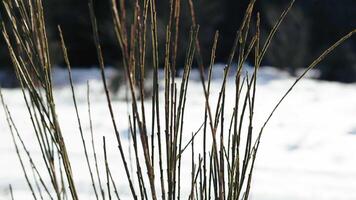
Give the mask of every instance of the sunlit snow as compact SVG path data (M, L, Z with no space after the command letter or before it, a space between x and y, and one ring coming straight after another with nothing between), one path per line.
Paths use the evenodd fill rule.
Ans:
M263 134L260 150L258 154L251 195L251 200L349 200L356 199L356 85L321 81L310 79L304 79L295 88L273 117ZM109 155L109 162L122 199L131 199L116 142L98 69L73 70L76 93L85 134L89 143L90 137L86 93L86 81L89 79L94 131L101 167L104 171L104 165L102 161L102 136L106 136ZM56 106L64 136L72 163L75 182L79 185L79 191L81 199L94 199L94 197L82 147L66 70L56 69L54 77ZM23 175L15 150L3 110L0 105L0 199L10 199L9 184L13 187L15 199L20 200L31 199L31 195ZM295 78L273 68L266 67L261 69L258 79L255 116L255 132L259 131L261 124L265 121L273 107L292 84ZM32 155L38 163L42 165L40 154L22 95L21 89L3 89L3 95L18 128ZM197 71L192 71L192 76L189 85L185 120L184 125L184 142L188 141L192 132L196 131L203 122L204 110L204 95ZM120 132L128 156L130 151L128 136L128 103L124 101L122 97L113 97L113 104ZM222 72L221 66L217 65L213 75L211 100L216 101L221 82ZM186 193L190 186L190 176L190 154L186 152L187 158L183 160L183 166L187 168L183 174L183 184L182 191ZM234 81L232 77L228 81L226 98L227 102L226 110L231 111L233 106L230 100L234 97ZM196 142L196 149L201 149L202 143ZM197 140L201 139L201 134L197 134ZM148 101L147 109L152 105ZM163 106L163 96L160 104Z

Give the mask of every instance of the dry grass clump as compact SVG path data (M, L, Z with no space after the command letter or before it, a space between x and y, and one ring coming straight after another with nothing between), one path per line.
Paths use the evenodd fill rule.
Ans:
M82 127L82 119L78 113L77 101L71 74L71 66L61 28L59 27L60 40L64 58L68 68L74 106L82 140L82 145L90 175L93 189L96 199L120 199L116 184L116 179L111 175L110 167L120 167L125 171L127 184L133 199L248 199L250 191L255 161L263 131L276 109L304 75L340 44L354 34L355 30L339 40L311 64L278 102L260 130L255 130L254 120L257 74L264 56L278 28L293 5L294 0L284 10L265 41L260 40L259 15L253 16L254 0L250 1L242 23L238 30L226 65L218 99L211 99L210 94L211 76L215 58L215 52L219 42L218 30L212 42L211 57L208 66L203 62L199 42L199 26L196 21L193 1L189 0L192 23L188 48L184 50L186 57L181 82L176 80L177 69L176 58L179 50L180 20L180 0L171 0L169 21L166 27L165 49L159 49L157 29L157 14L155 0L133 1L134 5L133 17L126 12L125 1L111 0L113 25L118 43L120 47L131 99L130 128L133 140L134 160L130 160L122 145L122 136L118 129L105 74L105 67L93 4L92 0L88 0L93 32L93 40L95 44L109 111L123 166L110 166L107 160L105 137L103 147L105 158L105 172L100 171L98 167L97 150L94 144L89 95L88 89L88 112L92 138L85 138ZM6 41L17 77L20 81L23 95L42 157L46 171L38 171L40 164L33 161L5 103L3 103L15 147L28 185L34 199L80 199L75 182L76 174L72 172L71 163L63 137L55 106L51 73L52 66L50 56L42 4L42 0L4 0L3 4L7 13L9 27L2 26L2 33ZM202 87L205 99L205 112L201 115L203 123L200 129L192 135L191 140L186 144L182 142L184 122L187 118L185 109L191 69L195 60L199 67ZM227 115L225 94L228 75L233 63L237 63L235 78L235 99L228 100L234 104L231 117ZM191 156L191 184L189 193L186 197L181 190L182 176L182 160L184 156ZM159 97L160 82L158 75L159 63L164 63L164 98L162 103ZM249 55L254 57L254 71L250 76L243 74L243 65ZM195 137L200 131L203 136L203 149L194 148ZM145 70L150 65L153 69L153 82L145 82ZM152 84L152 95L148 98L144 89L147 84ZM256 32L251 36L251 23L254 19ZM192 149L191 155L183 154L190 145ZM31 170L22 163L30 161ZM44 177L49 177L51 185L47 185ZM147 107L146 101L151 101L151 107ZM159 52L164 52L164 57L159 57ZM152 124L147 124L147 118L151 119ZM129 169L129 161L135 170ZM208 137L212 137L212 143L208 142ZM152 52L152 56L145 53ZM106 176L101 177L100 172Z

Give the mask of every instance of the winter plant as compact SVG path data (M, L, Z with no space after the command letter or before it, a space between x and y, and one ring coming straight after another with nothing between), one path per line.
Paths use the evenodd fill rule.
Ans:
M96 199L121 199L117 186L118 179L112 175L111 168L119 168L125 172L126 178L120 177L120 181L125 181L133 199L248 199L252 185L254 167L264 129L279 106L302 78L332 51L356 32L356 29L346 35L325 51L309 65L277 103L260 129L256 130L254 117L255 107L257 75L263 59L279 27L294 4L294 0L284 10L274 25L265 41L260 40L260 18L258 12L254 12L255 0L251 0L247 8L242 22L236 33L235 39L223 72L223 77L217 99L211 99L211 81L216 49L219 44L219 32L216 31L211 47L211 56L208 62L203 62L199 40L199 26L196 21L194 1L188 0L191 26L187 48L181 49L180 34L185 34L180 29L181 0L170 0L168 22L165 26L165 38L158 38L157 13L155 0L139 0L135 1L111 0L113 27L119 47L130 97L130 114L117 113L129 118L132 141L133 159L130 158L122 143L123 137L117 126L116 111L112 105L111 93L105 71L105 67L93 0L89 0L89 8L93 39L97 52L98 64L101 70L101 76L111 120L122 165L112 167L108 161L105 137L101 151L94 143L89 86L87 91L88 113L90 124L90 138L82 127L83 119L79 114L71 71L71 64L61 28L58 25L58 33L64 59L68 69L73 102L86 161L83 165L87 167ZM21 85L23 96L33 129L33 133L42 156L42 162L35 162L21 135L5 102L1 99L16 150L25 178L33 199L80 199L75 180L77 175L72 169L70 157L57 113L62 111L56 109L51 72L52 67L42 0L2 0L7 16L1 27L2 34L6 42L16 75ZM196 65L199 69L202 89L204 93L204 111L201 115L201 128L193 133L188 143L183 142L182 137L187 134L184 128L184 122L190 118L186 113L186 104L192 65ZM182 158L191 159L190 188L188 192L182 190ZM238 67L234 75L235 86L234 99L225 99L227 79L234 64ZM185 61L181 78L177 78L177 51L185 52ZM249 56L254 58L252 74L245 74L243 66ZM194 145L197 133L203 135L203 149L197 149ZM105 159L101 162L96 156L103 151ZM227 103L235 105L229 113L225 106ZM158 75L161 67L164 71L163 78ZM146 92L147 85L151 86L151 93ZM147 77L147 68L153 72ZM99 165L105 165L104 170L100 170ZM187 149L191 149L191 155L187 154ZM131 7L127 9L128 1Z

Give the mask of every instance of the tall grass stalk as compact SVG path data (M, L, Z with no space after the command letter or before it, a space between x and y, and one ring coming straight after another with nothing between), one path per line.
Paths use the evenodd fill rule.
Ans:
M59 27L59 38L65 62L67 66L74 108L83 149L95 199L120 199L117 182L110 169L114 167L125 171L127 186L133 199L218 199L223 200L248 199L250 195L254 168L259 147L264 129L277 109L301 79L333 50L355 34L354 30L339 40L308 66L277 103L259 131L255 129L255 101L259 96L257 85L259 68L276 32L295 2L292 0L279 17L265 41L260 40L260 17L258 13L254 15L255 0L249 2L242 22L236 33L235 39L223 72L223 77L217 99L211 97L211 83L216 51L219 44L219 32L216 31L212 44L209 64L205 66L199 41L199 29L193 1L188 0L189 10L192 24L187 48L182 50L180 39L182 32L180 24L182 9L180 0L169 0L169 18L165 28L165 44L160 44L161 38L158 38L156 0L129 1L119 0L110 0L114 31L120 51L130 96L129 128L132 138L133 160L124 150L122 135L119 131L105 72L105 67L93 0L88 0L93 40L96 49L107 106L122 165L118 166L111 166L107 152L106 139L103 138L104 163L97 159L98 150L95 146L89 84L87 88L88 116L90 127L90 138L86 137L82 124L85 119L80 116L71 71L70 58L61 29ZM73 171L64 139L53 96L52 67L46 29L42 0L2 0L6 13L9 26L2 24L1 29L11 56L16 75L21 85L23 96L41 155L43 163L35 162L12 118L11 113L1 95L1 99L15 148L28 186L34 199L80 199L75 180L77 176ZM198 64L204 98L204 112L200 114L202 124L198 130L188 130L193 135L187 142L183 139L186 134L185 123L190 119L186 112L191 71L194 62ZM236 64L234 99L226 101L226 86L235 62ZM181 49L185 54L182 78L177 80L177 54ZM244 74L243 66L249 56L254 56L254 71L250 74ZM191 171L189 179L182 176L182 168L189 166L182 162L185 157L190 158ZM197 134L202 134L202 149L195 148ZM190 180L190 190L184 192L182 188L183 180ZM146 68L153 71L152 82L146 81ZM148 84L152 86L152 96L147 96L145 88ZM160 82L159 71L160 66L164 71L164 79ZM226 104L232 102L234 106L232 110L228 110ZM104 171L100 171L99 165L105 166ZM15 198L10 187L12 200ZM184 152L191 150L190 156ZM31 168L23 163L29 163ZM46 171L39 171L44 167ZM159 98L162 93L164 98ZM131 6L125 4L129 2Z

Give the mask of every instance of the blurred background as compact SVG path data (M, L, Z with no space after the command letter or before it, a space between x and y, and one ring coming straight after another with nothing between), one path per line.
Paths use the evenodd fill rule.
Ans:
M356 27L356 0L299 0L283 22L264 60L263 65L273 66L288 71L291 75L295 75L299 68L304 68L324 50L338 39ZM44 2L47 19L47 25L52 51L52 62L59 66L65 66L58 44L57 24L61 25L68 45L70 57L73 67L87 68L97 65L97 61L95 49L92 39L90 20L86 0L50 0ZM220 30L220 38L217 53L217 62L225 63L232 45L236 31L239 26L248 1L244 0L194 0L197 17L197 22L201 27L199 36L203 58L206 64L210 58L210 50L215 30ZM356 39L354 36L334 52L318 67L319 71L318 79L348 83L356 82ZM109 0L97 0L95 7L100 26L100 31L106 64L111 66L120 67L121 55L114 35ZM287 0L271 0L267 1L257 1L255 11L261 13L261 29L264 39L289 1ZM6 47L1 37L0 42L0 70L7 72L0 77L2 87L16 87L16 82L12 75L10 62ZM184 41L188 41L188 31L192 23L189 12L188 1L182 1L181 38L181 48L185 47ZM164 41L164 30L169 13L169 1L157 1L158 7L158 20L160 33L159 38ZM184 51L179 51L178 56L178 68L184 61ZM0 10L1 16L5 16L4 10ZM131 5L128 0L128 11Z
M356 37L352 37L328 56L317 68L314 78L334 82L328 82L310 79L303 80L303 85L294 89L293 94L279 109L266 131L257 160L252 199L325 200L356 200L356 122ZM93 104L93 126L99 143L104 134L108 139L111 157L118 158L119 152L115 151L116 145L109 114L99 71L96 51L93 41L87 0L43 0L53 64L58 67L54 71L55 98L59 117L74 162L72 171L79 172L77 176L81 194L93 197L89 177L83 167L85 157L80 146L81 142L79 135L74 132L78 127L72 103L72 95L65 65L59 45L57 29L57 25L61 25L69 52L69 58L73 67L85 70L73 70L79 109L83 117L83 130L88 133L91 126L84 116L87 106L87 87L85 83L89 80ZM356 0L296 0L294 7L283 22L272 42L263 62L264 68L259 71L258 94L254 119L258 124L253 129L258 131L277 101L294 82L296 76L327 48L344 35L356 28ZM193 0L200 30L199 37L204 64L208 64L215 30L220 31L216 62L213 73L211 99L218 99L223 66L227 61L236 31L239 27L249 0ZM0 111L0 181L0 199L9 199L8 184L13 183L16 199L27 199L30 194L19 165L5 118L5 113ZM106 72L111 79L121 67L121 55L114 33L109 0L95 0L95 9L99 24L99 29L106 65L111 66ZM31 121L24 112L27 108L20 89L4 89L4 97L29 147L39 159L41 156L36 139L31 133L32 127ZM291 0L257 0L255 12L260 12L262 40L265 39L283 10ZM197 130L200 124L199 120L204 112L204 96L200 81L191 81L186 108L189 112L185 125L186 130ZM18 86L4 40L0 36L0 87L13 88ZM180 36L177 67L183 66L190 28L192 23L189 11L188 0L182 0L182 8ZM129 135L128 119L120 113L128 113L129 104L125 101L128 93L113 95L115 112L120 120L118 124L121 133ZM158 36L160 45L164 45L165 37L164 31L169 15L169 0L156 0L158 13ZM130 195L124 181L119 186L124 197ZM226 91L235 91L234 81L232 77L228 82ZM126 0L128 13L132 13L132 0ZM227 92L226 100L235 99L234 92ZM112 159L112 166L120 166L120 159ZM113 167L119 178L123 170L119 167ZM162 63L164 47L160 46L160 59ZM226 110L233 110L233 104L228 102ZM0 5L1 23L5 14ZM188 177L186 186L190 185L191 181ZM129 136L125 136L125 142L129 142ZM185 139L191 139L188 133ZM253 64L253 57L248 61ZM194 80L194 70L191 77ZM200 141L195 145L202 145Z

